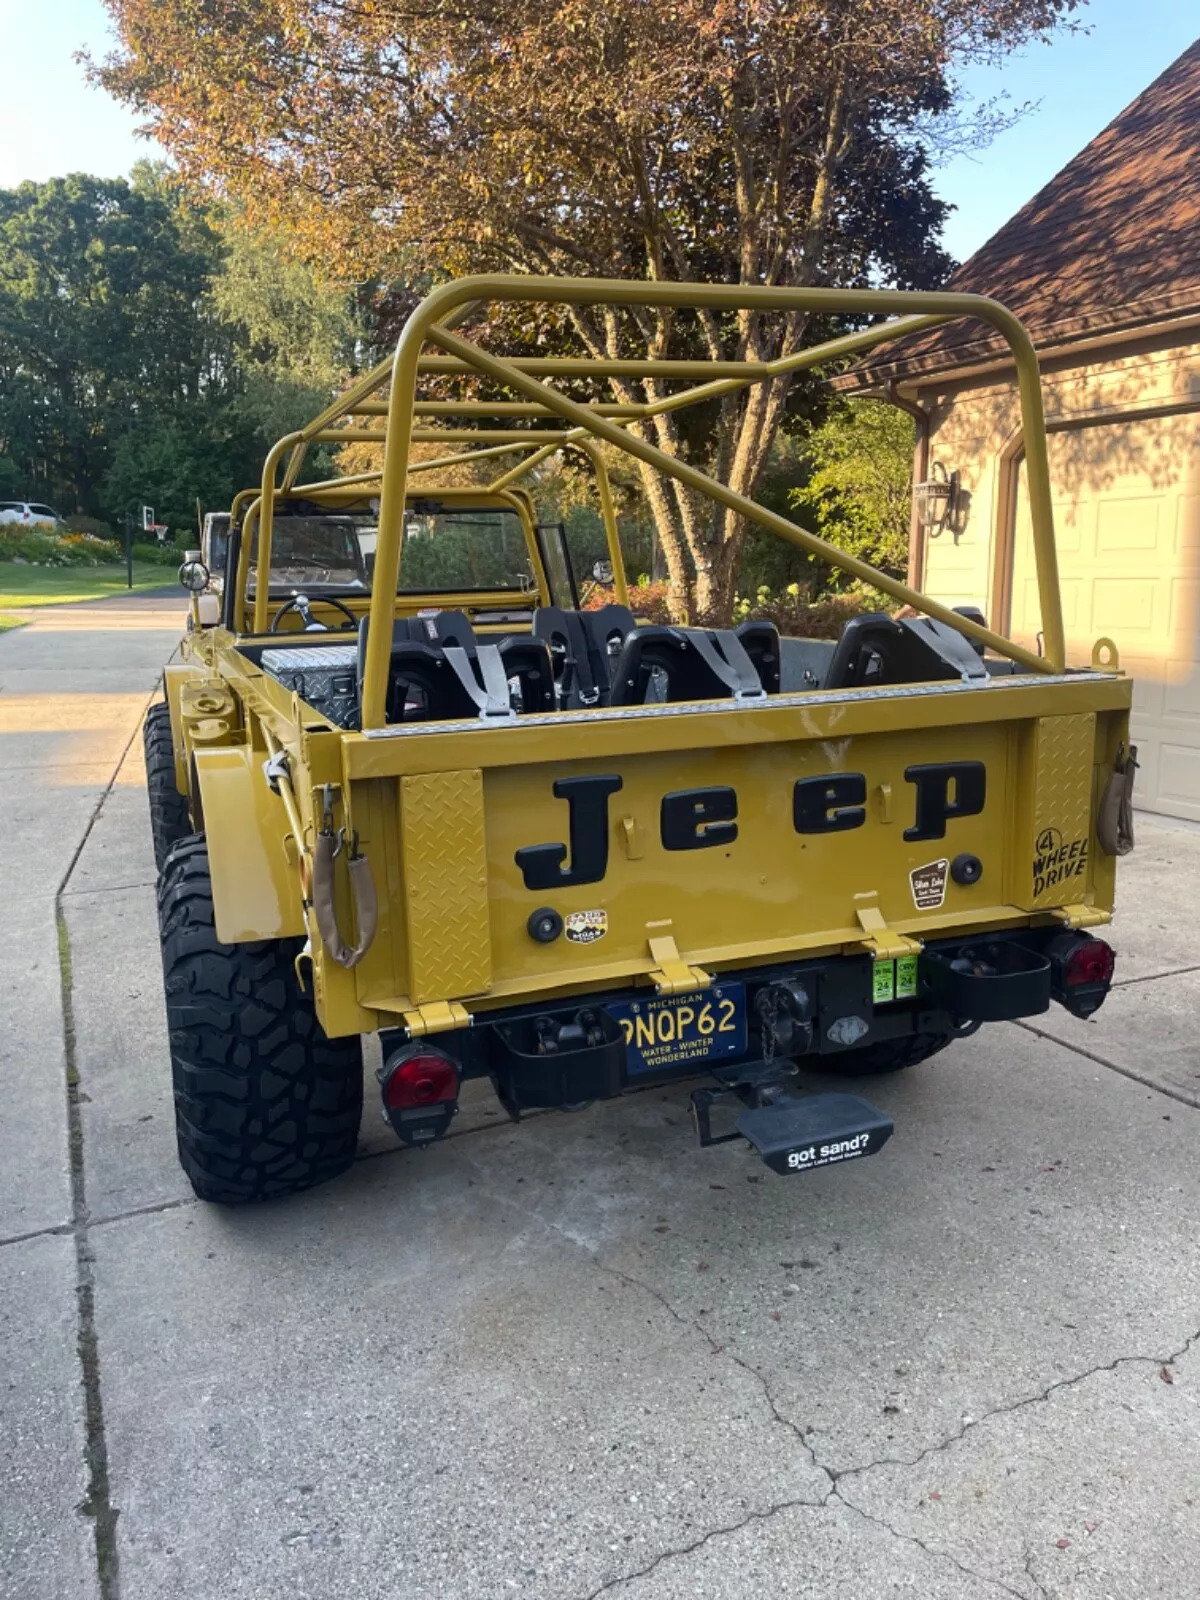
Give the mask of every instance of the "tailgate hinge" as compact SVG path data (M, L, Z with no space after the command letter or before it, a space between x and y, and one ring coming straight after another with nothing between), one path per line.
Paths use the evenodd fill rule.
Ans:
M660 929L659 933L651 933L649 939L649 952L656 966L649 975L660 995L678 994L709 986L712 981L711 975L702 969L690 966L683 959L670 932L670 921L647 924L647 930Z
M471 1014L460 1003L453 1001L436 1001L402 1012L403 1018L409 1037L415 1037L450 1031L471 1025Z
M877 960L892 960L920 953L923 947L921 942L900 934L890 929L877 904L856 907L857 918L864 935L862 942Z
M1107 925L1113 920L1111 912L1092 905L1074 904L1052 910L1052 915L1071 929L1077 929Z

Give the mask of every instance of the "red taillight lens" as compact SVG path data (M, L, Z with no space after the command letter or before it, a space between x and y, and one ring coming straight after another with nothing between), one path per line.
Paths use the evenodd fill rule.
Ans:
M1064 986L1071 988L1111 982L1114 969L1114 952L1105 941L1098 939L1089 939L1078 943L1063 962L1062 975Z
M397 1064L383 1083L382 1090L385 1106L391 1109L409 1108L436 1104L456 1099L458 1094L459 1075L452 1060L440 1054L427 1053L411 1056Z

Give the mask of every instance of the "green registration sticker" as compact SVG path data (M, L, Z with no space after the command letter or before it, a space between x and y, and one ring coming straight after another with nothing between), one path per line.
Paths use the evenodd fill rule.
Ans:
M890 1002L896 997L896 962L892 960L877 960L873 966L873 1003L877 1005Z
M895 995L896 999L907 999L916 997L917 989L918 957L914 954L897 959L895 964L896 970Z

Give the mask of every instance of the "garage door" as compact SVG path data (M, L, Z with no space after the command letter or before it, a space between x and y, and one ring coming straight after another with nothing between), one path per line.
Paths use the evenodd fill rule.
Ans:
M1108 635L1118 644L1122 667L1135 678L1133 738L1139 749L1138 804L1162 813L1200 820L1200 422L1194 414L1099 426L1051 435L1049 443L1064 618L1070 663L1087 665L1094 639ZM1015 640L1032 645L1041 626L1024 480L1022 473L1013 556L1010 633Z

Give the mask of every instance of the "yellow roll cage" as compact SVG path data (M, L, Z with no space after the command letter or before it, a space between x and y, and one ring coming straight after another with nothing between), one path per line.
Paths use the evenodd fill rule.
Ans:
M1031 339L1019 319L993 299L965 293L774 287L480 274L446 283L430 293L409 316L393 352L302 428L281 438L266 456L260 489L242 491L234 500L232 520L244 519L233 611L236 625L244 631L253 527L258 522L261 570L268 571L276 500L303 498L348 505L378 484L380 507L362 698L362 729L383 727L404 515L410 476L457 463L525 451L524 459L479 490L437 490L438 496L508 506L520 516L539 584L546 588L530 497L514 485L552 454L572 448L583 453L593 468L618 599L627 604L627 586L609 477L599 442L607 443L895 599L947 624L1036 673L1059 673L1066 664L1039 365ZM1031 527L1045 651L1040 657L749 499L630 431L630 424L732 393L749 385L826 364L963 316L983 320L1002 334L1014 358L1024 431ZM476 307L493 302L887 316L888 320L769 362L496 356L453 331ZM640 405L575 401L542 379L648 378L706 381ZM310 444L374 442L384 446L383 469L303 484L297 481ZM523 398L515 402L418 400L418 383L425 376L486 378ZM420 427L422 418L557 420L557 429ZM428 461L410 460L414 443L482 445ZM253 632L265 633L269 618L268 584L255 585ZM383 428L356 425L354 418L386 418ZM388 399L375 398L386 384Z

